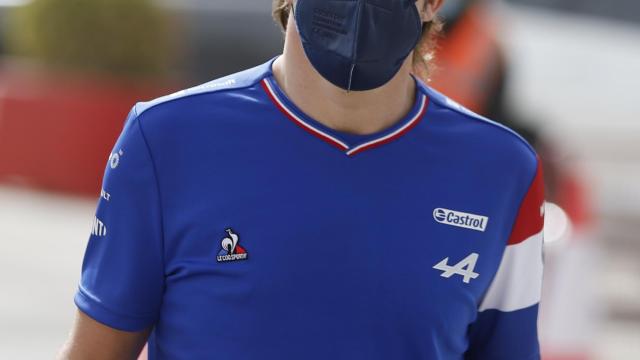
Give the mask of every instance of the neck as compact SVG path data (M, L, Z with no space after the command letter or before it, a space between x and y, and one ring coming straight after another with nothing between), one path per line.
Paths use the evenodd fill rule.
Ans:
M404 117L410 110L414 103L416 89L415 82L410 75L411 64L409 56L396 76L386 84L376 89L368 91L355 91L349 92L337 87L326 80L313 68L303 51L298 34L294 27L287 31L283 55L278 58L273 65L274 77L279 86L296 105L310 117L335 130L347 133L363 135L371 134L388 128Z

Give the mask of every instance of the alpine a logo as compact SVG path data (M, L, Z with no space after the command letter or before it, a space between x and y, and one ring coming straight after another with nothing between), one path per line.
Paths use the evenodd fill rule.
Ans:
M461 212L442 208L436 208L433 212L433 216L436 221L443 224L464 228L484 232L487 226L489 218L485 216Z
M232 261L243 260L247 259L248 254L244 248L238 244L239 238L238 234L234 233L232 229L226 229L228 236L222 239L221 244L222 249L219 252L217 256L217 261L220 262Z

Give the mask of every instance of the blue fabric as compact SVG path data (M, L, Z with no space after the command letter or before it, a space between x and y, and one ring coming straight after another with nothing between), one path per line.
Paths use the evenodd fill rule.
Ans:
M538 304L527 308L511 312L504 312L496 310L486 310L480 313L477 320L470 328L470 337L472 341L465 359L474 360L482 360L486 359L499 360L512 360L516 359L527 360L540 360L539 342L532 340L537 338L537 325L531 320L537 318Z
M98 226L89 240L76 305L99 322L117 329L133 331L154 327L149 343L151 359L369 359L464 359L466 354L501 354L496 359L528 359L537 346L535 327L538 307L512 313L478 312L478 305L496 273L521 201L535 173L538 160L530 146L512 131L464 110L420 82L419 91L430 99L424 118L409 131L387 143L350 156L292 122L270 99L261 81L274 84L271 63L147 103L138 104L129 117L104 174L104 196L100 197L96 217L107 231ZM445 208L489 217L485 232L440 224L432 217L435 208ZM466 284L459 274L446 279L433 267L447 257L451 266L473 253L480 254L474 271L480 275ZM234 255L244 249L247 258L219 262L223 238L238 235ZM353 148L390 132L355 138L327 128L323 129Z
M163 253L161 208L154 166L138 121L133 110L127 120L122 135L116 144L105 171L103 187L108 195L100 197L95 217L104 224L105 236L92 236L86 251L80 287L75 299L78 306L99 321L121 330L137 330L147 327L157 319L165 283Z

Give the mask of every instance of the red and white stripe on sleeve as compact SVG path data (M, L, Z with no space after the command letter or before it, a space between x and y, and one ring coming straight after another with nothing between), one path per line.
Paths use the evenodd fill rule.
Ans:
M542 247L543 243L544 209L544 186L541 162L537 157L537 168L535 176L521 204L499 268L480 306L479 311L493 309L507 312L526 308L536 304L540 301L543 271Z

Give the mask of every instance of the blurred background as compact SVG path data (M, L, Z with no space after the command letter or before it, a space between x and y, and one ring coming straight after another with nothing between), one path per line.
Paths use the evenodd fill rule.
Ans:
M0 359L52 359L66 337L75 311L73 298L99 192L103 168L128 111L136 101L147 100L262 63L281 52L282 34L271 18L271 0L0 0ZM436 55L437 70L433 73L431 85L471 109L516 129L536 147L544 162L548 201L545 237L546 268L540 331L545 360L640 359L640 90L640 3L636 0L448 0L441 14L447 24Z

